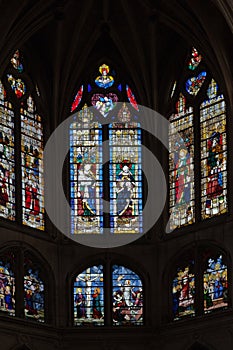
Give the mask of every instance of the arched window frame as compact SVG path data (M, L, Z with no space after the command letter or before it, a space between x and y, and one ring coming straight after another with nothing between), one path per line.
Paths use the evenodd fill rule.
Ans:
M137 92L131 79L126 79L124 75L124 70L119 67L109 60L110 59L102 59L97 61L93 66L93 68L89 74L85 72L83 79L80 79L80 83L76 85L72 95L73 99L70 100L69 111L76 112L82 111L82 109L85 105L93 107L91 97L94 94L105 94L112 93L116 94L119 98L118 102L124 102L128 103L127 107L129 108L132 118L131 122L135 122L138 114L140 111L134 108L127 95L126 88L128 86L133 94L138 106L138 99ZM110 68L110 75L114 74L115 84L108 89L100 89L95 83L95 78L99 75L98 69L103 63L108 65ZM110 175L111 169L106 163L103 168L103 176L102 180L103 186L103 195L105 200L110 201ZM117 121L117 115L121 107L117 106L108 112L108 118L109 124L104 126L103 133L103 141L108 140L110 132L110 124ZM141 176L142 180L138 181L142 197L138 199L139 213L143 205L143 200L145 196L145 192L143 180L143 173ZM82 98L74 110L71 107L77 95L80 90L82 90ZM106 227L110 227L110 222L114 215L103 214L103 220ZM143 131L140 127L134 128L141 131L141 144L143 144ZM70 171L68 165L67 176L66 174L69 183L71 182L70 177ZM91 83L92 88L91 92L87 91L88 87ZM141 223L139 220L139 230L142 230ZM117 89L119 84L122 86L121 90ZM70 199L70 189L68 189L69 197ZM142 160L137 164L141 165ZM138 217L143 217L140 213ZM112 116L115 118L111 120ZM109 148L109 154L110 152L110 146Z
M188 67L192 52L192 48L188 48L182 69L179 73L179 76L174 77L173 83L170 88L169 112L167 114L168 121L172 115L177 113L176 105L179 99L180 92L182 93L186 100L186 108L191 107L193 108L193 116L194 120L193 124L194 132L194 195L194 209L195 223L178 226L173 229L166 237L174 235L179 235L188 232L194 231L197 226L201 224L204 227L225 221L230 212L229 193L230 192L229 179L230 175L228 169L230 161L228 154L230 148L228 124L230 124L228 117L229 113L228 102L228 97L225 89L224 82L214 76L213 72L209 69L207 60L203 56L200 63L194 70L190 70ZM202 102L208 100L207 90L213 78L218 85L218 89L217 96L222 95L225 103L226 139L227 150L226 173L226 199L227 203L226 212L206 218L202 218L202 200L201 185L201 146L200 109ZM186 85L187 80L194 76L196 77L203 71L207 72L206 77L197 95L190 95L186 90ZM171 217L169 200L170 202L170 188L171 184L168 175L167 180L169 185L167 194L169 199L167 209L168 216L166 213L167 222ZM170 228L168 224L166 231L169 232ZM169 175L170 171L169 164L167 168ZM219 78L218 72L215 73Z
M27 101L29 97L32 97L35 108L35 115L37 114L41 117L45 115L38 87L34 82L31 76L29 61L27 63L28 57L23 57L21 50L17 50L20 52L20 61L23 65L23 70L17 70L11 62L12 57L14 56L16 51L15 49L9 57L9 61L2 75L1 81L6 93L6 100L11 103L14 114L14 130L15 172L15 220L10 220L0 217L1 225L13 229L18 228L23 229L25 233L37 235L41 237L46 230L46 220L44 210L44 204L42 208L43 214L44 227L41 229L23 223L23 201L22 194L23 190L22 173L23 164L22 155L22 146L21 142L22 132L21 122L22 108L27 109ZM17 98L15 93L11 87L7 75L11 75L16 79L21 79L25 84L26 88L26 92L21 98ZM42 129L42 138L44 143L43 120L41 121ZM40 177L43 183L43 173ZM43 192L44 190L44 184L43 187Z
M229 252L219 245L210 241L204 240L191 244L182 248L183 253L178 253L172 258L171 263L167 266L165 279L168 286L168 303L166 307L168 311L165 318L167 322L172 322L175 324L178 322L183 322L195 320L198 316L214 318L218 314L224 314L232 311L232 291L233 293L232 284L232 260ZM224 308L220 308L210 312L204 312L204 285L203 287L204 266L208 258L203 257L210 250L212 255L223 255L227 267L228 297L228 306ZM186 267L186 262L192 257L194 260L194 268L195 288L194 305L196 314L190 317L188 316L181 317L177 320L174 320L173 309L173 300L172 289L174 277L177 275L177 268Z
M104 259L100 256L92 259L90 257L89 262L84 264L80 262L80 265L74 269L72 273L67 275L67 281L69 293L70 297L67 303L67 307L69 311L68 317L69 319L69 325L75 327L76 330L82 331L84 327L76 326L74 324L74 283L78 274L90 267L99 265L103 265L104 293L104 328L112 328L116 329L121 328L127 328L132 327L133 329L138 328L142 329L143 327L148 326L148 320L147 316L149 308L150 302L148 293L149 289L146 273L143 268L138 262L134 261L130 261L122 256L120 257L114 254L109 254L107 253ZM141 326L135 325L131 325L123 326L125 325L113 326L113 319L112 286L112 268L115 264L129 269L133 272L138 275L142 283L143 289L143 322ZM99 328L102 329L101 325Z
M11 242L6 244L0 248L0 254L8 251L14 254L15 260L14 259L15 295L15 316L7 316L6 312L1 313L0 317L9 317L9 319L19 318L31 323L38 325L45 325L54 322L54 289L54 277L51 269L46 260L42 257L40 253L36 251L32 246L26 245L19 247L19 242ZM24 277L25 273L24 264L24 260L26 256L30 258L35 265L40 269L40 276L43 281L44 285L44 319L41 323L36 319L30 318L30 319L25 316L24 289Z

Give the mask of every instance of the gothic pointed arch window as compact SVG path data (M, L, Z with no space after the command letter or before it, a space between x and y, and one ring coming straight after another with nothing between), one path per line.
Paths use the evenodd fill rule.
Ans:
M110 227L111 234L124 233L138 233L142 231L142 183L141 160L141 129L138 120L139 107L134 94L129 86L125 82L120 80L119 76L108 64L102 64L94 77L79 87L71 106L71 111L75 112L70 130L70 192L72 213L71 218L71 230L72 234L87 233L102 233L104 227ZM110 203L109 215L103 212L103 198L108 199ZM102 142L109 140L108 155L103 155ZM106 156L109 160L108 167L102 167L102 160ZM100 125L103 119L107 121L107 125ZM118 105L117 102L124 102ZM92 106L91 110L87 106Z
M78 274L74 276L73 283L73 322L75 326L102 326L106 325L117 326L140 326L144 324L143 287L143 283L141 277L132 269L122 265L106 263L108 264L98 264L90 266ZM111 295L107 295L110 291Z
M195 249L187 250L174 265L172 280L171 294L172 296L172 315L173 320L177 320L211 313L222 310L226 310L230 304L229 295L228 272L228 261L226 253L220 249L215 247L201 246L197 246Z
M41 117L38 111L38 107L40 103L38 88L33 83L26 70L20 50L16 50L12 57L0 83L0 184L1 188L0 203L0 216L24 225L44 231L44 206L43 163L43 130Z
M170 117L169 145L170 157L169 165L170 171L170 181L170 231L178 228L221 215L227 212L227 146L226 123L227 123L225 99L220 87L209 71L201 54L194 47L187 60L184 70L180 79L176 81L173 87L171 95L174 113Z

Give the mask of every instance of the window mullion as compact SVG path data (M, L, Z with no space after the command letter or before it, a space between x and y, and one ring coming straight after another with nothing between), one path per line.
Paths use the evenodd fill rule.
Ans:
M18 107L16 110L15 116L16 114L15 123L15 182L16 186L15 187L16 207L16 218L17 222L21 224L22 222L22 175L21 171L22 167L21 158L21 120L20 111Z
M24 254L22 249L21 249L17 251L16 256L16 271L15 280L16 284L15 299L15 311L16 317L20 317L23 318L24 316L24 268L22 268L24 265Z

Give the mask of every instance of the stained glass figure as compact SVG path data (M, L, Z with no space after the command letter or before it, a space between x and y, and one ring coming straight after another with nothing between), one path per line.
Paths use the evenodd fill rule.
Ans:
M109 66L105 64L104 64L99 67L99 71L101 74L101 76L98 76L95 80L96 85L101 88L105 88L106 89L110 87L114 84L114 78L110 75L108 75L109 71L110 71Z
M198 66L202 59L202 57L194 47L192 49L192 56L188 64L189 69L191 70L195 70Z
M132 121L130 112L127 106L124 103L118 114L118 122L110 124L109 129L110 161L110 217L111 233L139 233L142 229L142 188L141 157L141 135L140 124Z
M91 326L89 325L98 326L104 326L104 289L103 266L101 265L97 266L93 266L88 268L78 275L77 276L74 283L73 295L74 299L74 325L79 326Z
M102 186L103 188L102 161L102 132L101 125L98 123L93 121L93 115L87 107L86 104L83 109L74 117L73 122L70 127L70 169L71 203L72 212L71 219L71 231L73 234L96 233L102 233L103 229L102 202Z
M203 71L196 77L191 77L191 78L187 80L186 85L186 91L191 95L192 95L196 96L200 90L205 80L207 72Z
M0 256L0 313L2 312L6 313L11 316L15 316L15 279L13 270L14 268L14 254L10 251L6 252Z
M12 76L13 75L7 74L8 81L10 84L12 89L15 93L16 96L19 100L26 92L26 86L23 80L19 78L17 79L16 79Z
M37 265L35 265L29 257L25 256L24 266L25 270L24 277L24 301L25 317L29 319L33 319L40 322L44 322L44 283L40 275L40 270Z
M209 313L215 310L227 308L228 304L228 286L227 271L227 267L224 262L222 254L217 256L211 256L205 263L205 270L203 276L204 303L204 312Z
M123 266L115 265L112 268L112 284L113 314L113 325L116 326L139 325L143 325L143 286L142 282L140 278L136 273L129 269Z
M194 261L190 261L185 267L178 268L176 275L173 281L172 291L173 303L173 316L175 320L179 320L180 318L190 316L194 316L195 314L194 300L195 290L194 266Z
M22 56L19 50L16 50L12 58L11 57L11 62L14 68L20 72L21 74L23 71Z
M6 93L4 87L0 81L0 216L7 219L15 220L15 172L14 149L14 113L12 109L12 105L6 99Z
M37 229L44 230L44 194L43 171L43 131L41 117L37 114L35 105L32 97L28 97L26 108L22 107L20 111L21 117L21 149L22 171L22 200L23 224Z
M185 97L181 94L179 100L177 103L177 113L171 116L169 120L170 121L169 136L169 153L170 193L170 229L174 229L186 225L194 223L194 144L193 113L192 107L186 108Z
M72 112L76 110L76 109L79 105L81 101L83 93L83 86L82 84L78 91L76 95L72 104L71 111Z
M136 111L139 111L139 108L135 97L132 91L128 85L126 85L126 91L128 99L130 103Z
M99 93L93 95L91 101L92 105L105 117L107 116L109 112L113 110L116 105L116 102L118 102L118 97L116 94L112 93L104 94L99 94Z
M207 93L212 97L201 104L200 109L201 146L201 172L202 216L203 219L224 213L227 211L227 171L226 167L227 161L227 150L226 127L226 107L223 95L216 96L217 88L216 83L212 80Z

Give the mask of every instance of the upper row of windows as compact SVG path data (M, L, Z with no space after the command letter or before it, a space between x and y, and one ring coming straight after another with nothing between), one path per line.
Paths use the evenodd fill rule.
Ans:
M102 233L104 227L110 227L112 233L138 233L143 231L142 209L143 205L142 186L141 151L142 133L138 119L140 108L132 91L128 85L120 81L114 70L105 64L99 66L99 72L93 82L80 86L71 107L71 112L80 111L74 115L70 130L70 183L71 229L72 234L85 233ZM226 107L224 97L219 91L219 87L207 70L200 54L193 48L180 80L173 85L172 97L175 107L170 118L169 144L170 158L170 221L170 230L227 212L227 169ZM0 217L17 221L37 229L44 230L43 138L43 131L41 118L37 111L35 100L39 94L38 88L34 89L30 79L24 71L23 59L18 49L14 55L0 86ZM102 142L109 139L109 147L110 161L108 167L108 182L102 168ZM110 215L103 214L103 198L108 198L110 203ZM112 118L107 126L102 126L98 120L99 115ZM118 108L117 101L130 101ZM96 114L89 110L87 104L94 106ZM18 183L23 183L19 193Z

